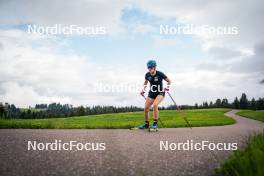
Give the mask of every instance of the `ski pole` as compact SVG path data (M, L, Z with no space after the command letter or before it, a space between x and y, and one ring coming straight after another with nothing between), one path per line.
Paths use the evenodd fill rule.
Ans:
M161 123L162 126L165 127L163 123L159 117L158 119ZM144 94L141 94L144 99L146 100L146 98Z
M178 107L175 101L169 92L167 92L167 93L173 102L179 112L180 112L180 110L179 105ZM188 120L187 120L185 116L183 116L183 118L188 126L192 129L191 125Z

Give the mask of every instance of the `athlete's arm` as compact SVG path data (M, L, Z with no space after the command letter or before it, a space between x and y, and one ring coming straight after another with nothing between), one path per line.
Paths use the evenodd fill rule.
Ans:
M171 81L168 77L164 79L167 83L167 88L166 86L165 91L169 92L171 83Z
M140 94L143 95L144 95L148 82L149 81L145 79L142 90Z

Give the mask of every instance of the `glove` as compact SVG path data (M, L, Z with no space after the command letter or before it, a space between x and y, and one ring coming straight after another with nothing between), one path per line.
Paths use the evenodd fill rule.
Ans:
M143 96L145 92L146 91L141 91L140 95L141 94Z

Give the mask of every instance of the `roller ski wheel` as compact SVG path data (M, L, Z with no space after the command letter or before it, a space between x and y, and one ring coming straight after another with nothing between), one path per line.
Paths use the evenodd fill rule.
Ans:
M158 126L157 125L153 125L149 128L149 132L158 132Z
M154 128L149 128L149 132L158 132L158 128L152 129Z

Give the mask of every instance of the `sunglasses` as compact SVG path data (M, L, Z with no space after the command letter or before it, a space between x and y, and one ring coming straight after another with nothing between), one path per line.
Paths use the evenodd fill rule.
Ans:
M148 69L152 69L156 67L148 67Z

